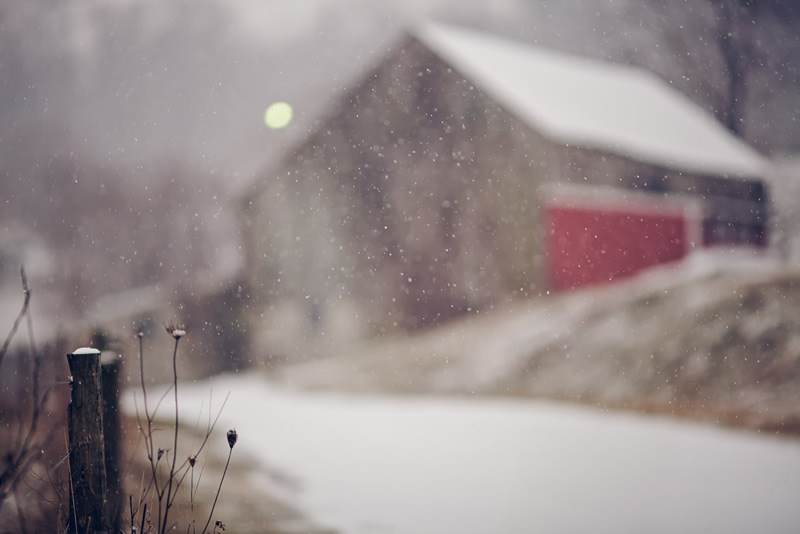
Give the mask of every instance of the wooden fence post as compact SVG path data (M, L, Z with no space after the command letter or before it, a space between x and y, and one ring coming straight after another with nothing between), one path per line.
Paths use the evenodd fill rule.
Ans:
M120 475L120 435L121 431L119 407L120 403L119 374L121 363L120 356L114 351L103 351L100 356L103 409L103 425L106 483L106 518L111 532L116 534L120 532L123 505Z
M101 377L100 370L100 351L92 348L80 348L67 355L71 376L72 388L68 412L70 490L69 532L76 534L98 534L107 532L105 516L106 485L102 411Z

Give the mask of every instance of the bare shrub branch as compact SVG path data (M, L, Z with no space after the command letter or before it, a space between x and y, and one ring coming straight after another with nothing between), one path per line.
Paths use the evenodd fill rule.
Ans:
M149 532L154 530L158 534L164 534L177 526L170 523L170 512L176 504L180 488L188 476L190 480L189 501L192 516L186 532L196 532L194 513L196 496L205 465L201 463L199 476L195 478L195 468L197 460L203 453L230 395L228 394L212 420L210 403L208 425L198 446L182 461L178 462L178 449L180 430L180 413L178 401L178 378L177 361L180 339L187 334L185 326L165 325L166 332L175 339L172 354L172 383L161 396L154 407L150 410L145 376L142 334L138 333L140 378L144 414L141 413L134 393L134 403L138 431L143 441L148 465L147 476L143 473L138 500L129 495L129 519L132 532ZM175 403L172 433L172 449L164 449L156 444L155 435L158 430L154 425L160 406L170 392ZM213 513L231 457L231 446L228 457L217 491L211 511ZM155 516L155 524L151 521L148 511ZM211 518L210 514L204 531L208 528Z

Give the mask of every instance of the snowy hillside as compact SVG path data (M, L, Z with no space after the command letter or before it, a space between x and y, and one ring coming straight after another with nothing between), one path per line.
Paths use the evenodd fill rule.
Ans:
M282 369L281 378L299 387L367 392L477 394L536 397L591 403L597 405L695 417L731 425L794 433L800 432L799 390L800 324L800 273L761 259L703 255L693 257L678 266L649 273L631 281L588 291L549 297L525 306L476 315L409 338L398 338L340 351L340 355Z

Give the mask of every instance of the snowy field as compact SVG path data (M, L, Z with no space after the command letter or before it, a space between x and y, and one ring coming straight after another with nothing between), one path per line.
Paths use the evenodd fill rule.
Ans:
M598 411L594 409L534 401L406 397L354 396L294 392L268 383L258 375L245 375L180 386L180 404L184 420L194 420L207 409L211 390L217 406L228 390L231 394L220 421L219 434L234 426L241 435L233 461L256 461L252 474L269 491L289 500L315 522L348 534L387 533L441 534L559 532L627 533L800 532L800 442L666 419ZM168 417L171 407L163 405L160 413Z

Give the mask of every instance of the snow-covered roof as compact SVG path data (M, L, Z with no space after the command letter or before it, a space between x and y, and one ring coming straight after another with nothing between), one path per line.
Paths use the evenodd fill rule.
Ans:
M607 151L645 162L679 170L735 177L759 177L764 173L767 162L756 150L729 132L712 116L655 75L642 69L585 59L464 29L426 22L413 34L436 54L506 108L550 139L566 144Z

